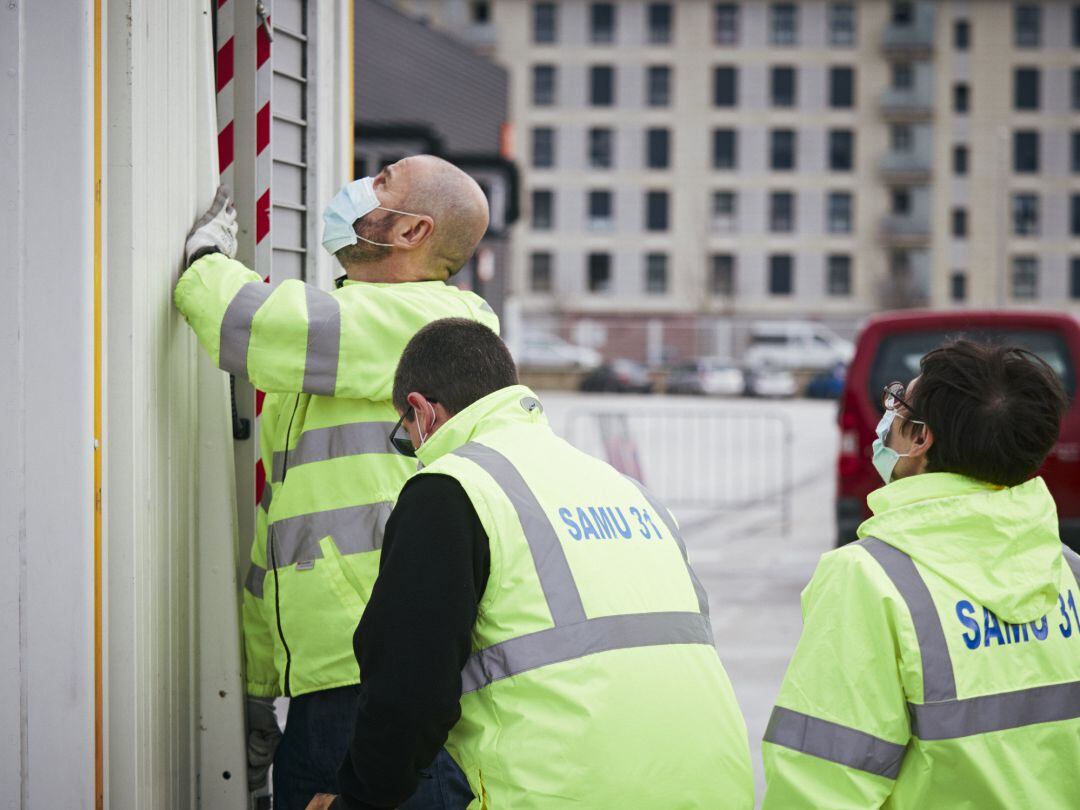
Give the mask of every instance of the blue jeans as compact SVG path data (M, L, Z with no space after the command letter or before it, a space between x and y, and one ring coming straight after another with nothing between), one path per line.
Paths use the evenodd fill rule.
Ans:
M304 810L315 793L339 794L337 773L348 752L356 716L359 686L351 686L312 693L291 699L284 733L275 755L273 766L273 807L277 810ZM420 783L412 796L399 806L400 810L463 810L474 798L464 774L445 750L441 750L430 767L422 771Z

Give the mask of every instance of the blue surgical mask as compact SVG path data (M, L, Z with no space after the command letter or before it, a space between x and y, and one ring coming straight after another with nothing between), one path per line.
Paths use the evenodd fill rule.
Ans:
M373 187L374 177L365 177L346 184L330 202L323 213L324 229L322 244L327 251L332 254L345 247L354 244L359 240L378 246L393 247L389 244L376 242L357 235L354 228L354 223L374 210L379 209L407 216L420 216L415 214L381 206Z
M873 450L872 463L880 476L886 484L891 483L894 470L900 458L911 456L910 452L902 454L893 449L886 446L885 442L891 429L893 422L896 418L907 419L893 410L886 410L875 429L877 436L873 443ZM918 420L907 420L917 424L926 424Z

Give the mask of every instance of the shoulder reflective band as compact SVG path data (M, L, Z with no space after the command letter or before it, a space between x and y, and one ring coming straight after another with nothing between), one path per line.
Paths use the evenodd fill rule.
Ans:
M273 495L272 490L272 485L270 481L264 481L263 490L259 504L264 511L268 514Z
M253 319L256 312L268 298L274 289L260 281L252 281L242 286L227 306L221 324L219 339L219 368L247 379L247 357Z
M777 705L773 710L764 738L768 742L852 768L892 779L897 779L906 751L906 746L888 741L858 730L791 710Z
M399 455L390 443L389 435L395 426L394 422L358 422L329 427L306 430L300 436L295 447L287 451L277 451L273 453L272 482L283 481L284 465L287 457L290 470L305 464L369 453Z
M332 397L335 392L339 358L341 324L339 303L335 297L309 284L305 284L308 322L307 348L303 392Z
M955 699L957 694L952 663L938 613L929 590L910 557L906 554L876 538L866 538L857 542L872 555L892 581L904 600L912 618L920 651L923 674L923 701L928 702Z
M552 620L555 625L568 624L585 621L586 616L580 595L561 544L550 521L533 493L513 463L499 452L483 444L471 442L455 450L453 455L468 459L486 471L502 490L513 506L525 536Z
M1069 720L1080 717L1080 682L1070 682L938 703L909 704L913 735L923 740L944 740L1044 723Z
M373 551L381 547L385 525L393 507L392 502L386 501L300 515L279 520L271 524L268 530L272 537L278 568L323 557L319 541L330 536L341 554L351 554Z
M690 565L685 544L680 532L666 507L654 498L652 493L640 482L629 476L624 476L637 487L648 502L651 508L664 523L671 535L675 540L680 550L698 600L700 612L706 617L710 615L707 593Z
M1063 545L1063 553L1067 564L1072 571L1076 579L1079 587L1080 585L1080 556L1069 547Z
M473 653L462 670L462 693L466 694L482 688L496 681L531 670L577 659L600 652L651 646L683 644L701 644L712 648L713 640L706 616L691 612L628 614L600 617L569 625L558 626L508 640Z
M266 570L257 564L251 563L245 582L245 587L251 594L257 598L263 598L264 592L263 588L266 572Z

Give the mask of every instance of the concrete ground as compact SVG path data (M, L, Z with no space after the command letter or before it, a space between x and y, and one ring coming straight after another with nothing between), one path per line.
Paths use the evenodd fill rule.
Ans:
M625 457L630 446L646 483L669 504L681 524L692 564L708 591L716 644L746 718L757 782L758 802L763 792L760 744L776 694L801 631L800 596L821 554L833 547L835 468L838 439L835 402L589 395L552 392L540 395L554 429L590 453L605 455L604 422L608 433L607 446ZM620 437L612 443L612 430Z

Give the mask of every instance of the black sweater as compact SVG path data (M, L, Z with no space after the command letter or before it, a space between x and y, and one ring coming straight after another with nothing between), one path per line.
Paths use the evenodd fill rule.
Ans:
M358 714L350 751L339 772L340 795L332 810L371 810L395 807L415 792L421 769L430 766L460 715L461 671L469 655L471 634L491 564L488 538L469 499L456 479L442 475L421 475L408 481L386 525L378 578L354 636L354 648L361 674Z

